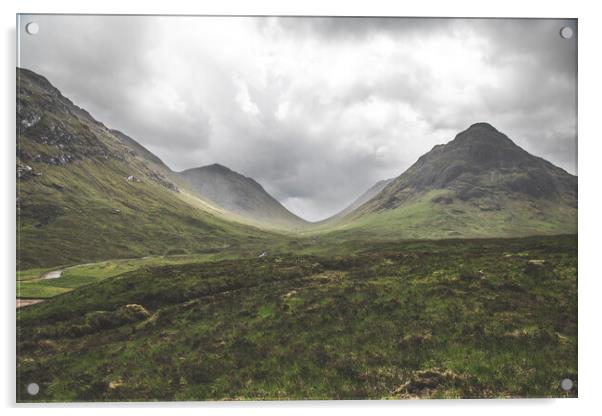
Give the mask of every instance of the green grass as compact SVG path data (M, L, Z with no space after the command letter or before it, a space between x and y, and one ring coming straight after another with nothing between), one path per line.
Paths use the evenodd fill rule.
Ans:
M124 179L132 168L119 161L94 162L83 161L67 169L52 166L44 169L41 176L20 183L21 208L19 214L18 235L19 269L84 263L115 258L126 258L164 255L176 250L181 253L198 254L216 251L228 246L269 238L273 238L272 234L220 218L182 201L177 195L149 181L132 185ZM106 199L107 189L111 189L112 199ZM58 190L55 185L63 187Z
M18 401L192 400L249 399L332 399L438 397L575 397L578 391L562 392L557 385L565 376L577 381L577 264L575 235L516 239L373 242L348 241L335 252L332 239L314 243L309 239L278 246L263 259L237 253L230 259L188 259L161 266L162 259L108 279L124 265L89 265L85 276L105 279L18 311ZM25 395L26 384L34 380L42 387L38 397ZM144 313L124 316L126 304L140 304ZM293 246L308 254L286 253ZM74 272L70 280L83 275Z
M17 285L17 298L28 299L45 299L54 297L72 290L69 288L56 285L47 280L43 281L29 281L19 282Z
M33 268L35 269L21 270L17 270L17 280L20 281L33 280L41 278L42 275L47 272L53 270L53 268Z
M537 200L538 209L533 209L534 202L527 198L517 199L499 195L499 203L505 208L498 210L486 208L486 203L480 200L468 201L460 201L452 191L441 189L427 192L420 195L397 208L350 218L316 227L311 234L329 233L342 237L361 236L372 239L409 239L517 237L533 235L545 235L572 234L577 232L576 207L571 208L552 201ZM432 200L442 196L453 197L453 203L447 204L436 203Z

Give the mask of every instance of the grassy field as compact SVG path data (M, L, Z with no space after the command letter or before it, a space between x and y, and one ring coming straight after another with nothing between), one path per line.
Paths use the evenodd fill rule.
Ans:
M177 256L164 256L135 259L120 259L80 265L65 268L60 278L50 279L44 279L43 274L50 270L55 270L61 268L45 269L32 269L21 272L17 277L17 297L25 299L32 298L49 298L83 286L93 284L117 275L144 267L169 264L176 264L205 261L214 257L214 255L207 254L190 256L185 255Z
M380 398L575 397L578 391L564 392L557 387L565 376L577 382L577 248L575 235L516 239L418 241L363 243L360 239L336 245L336 239L291 241L269 249L265 257L257 258L258 247L232 254L232 258L157 258L117 263L109 262L67 269L63 289L85 283L81 288L18 311L18 401L24 401L349 399ZM41 385L40 395L29 397L24 389L30 381Z
M150 256L128 259L116 259L65 267L43 268L30 269L17 272L17 298L28 299L47 299L83 286L89 285L117 275L148 267L167 265L172 265L243 258L256 257L265 252L288 252L292 249L300 249L309 253L317 249L311 241L307 241L288 239L284 236L280 239L267 240L259 242L255 241L251 244L237 244L217 250L209 250L209 253L168 255L164 256ZM53 270L63 270L62 277L54 279L44 279L42 275Z

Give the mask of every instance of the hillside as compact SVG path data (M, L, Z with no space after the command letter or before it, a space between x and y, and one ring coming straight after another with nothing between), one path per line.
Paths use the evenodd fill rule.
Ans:
M447 398L577 397L577 388L568 393L559 389L559 381L566 377L577 381L577 263L575 235L520 239L362 243L361 254L311 255L284 254L254 258L143 267L18 311L17 401L261 400ZM40 385L40 395L28 396L25 388L32 379Z
M18 268L60 265L112 258L132 257L205 251L268 236L265 232L227 220L224 216L203 207L202 201L196 201L184 192L163 163L131 138L108 128L66 98L44 78L26 69L17 69L17 172Z
M266 192L262 186L253 179L242 175L218 164L186 170L179 174L198 195L224 209L239 216L243 219L270 228L286 228L290 229L303 226L307 224L304 220L291 213L274 198Z
M444 145L437 145L402 174L389 183L380 193L366 203L332 224L338 232L347 233L351 230L402 238L490 237L572 233L577 233L577 178L545 160L528 153L489 124L479 122L457 135L455 139Z

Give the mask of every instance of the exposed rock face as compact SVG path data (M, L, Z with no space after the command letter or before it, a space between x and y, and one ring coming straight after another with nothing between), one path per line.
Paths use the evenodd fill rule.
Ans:
M66 98L43 77L25 69L18 69L17 106L17 156L20 163L26 165L32 163L62 167L78 161L91 160L100 162L114 160L130 163L134 159L141 160L145 175L135 176L128 181L141 182L141 177L145 176L162 186L174 192L179 192L179 188L167 176L176 176L160 159L130 137L116 130L111 130L93 118L89 113L73 104L70 100ZM35 172L29 172L23 168L18 168L17 175L19 179L26 179L39 174Z
M66 98L44 78L30 71L23 69L18 69L17 100L18 157L23 161L34 161L57 166L65 165L79 159L91 158L98 159L106 159L110 157L120 157L120 154L113 154L98 136L100 132L106 130L105 126L90 117L88 113L76 106ZM23 146L21 141L26 139L38 145L36 153L32 153L29 146ZM75 123L71 121L85 119L86 123Z

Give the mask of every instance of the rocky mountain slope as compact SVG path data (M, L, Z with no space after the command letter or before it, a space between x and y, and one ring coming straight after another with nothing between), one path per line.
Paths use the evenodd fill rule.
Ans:
M413 238L463 236L510 236L539 234L576 233L577 197L577 177L543 159L530 154L518 146L506 136L487 123L477 123L457 135L455 139L444 145L437 145L402 174L389 183L379 194L338 221L337 229L369 228L373 231Z

